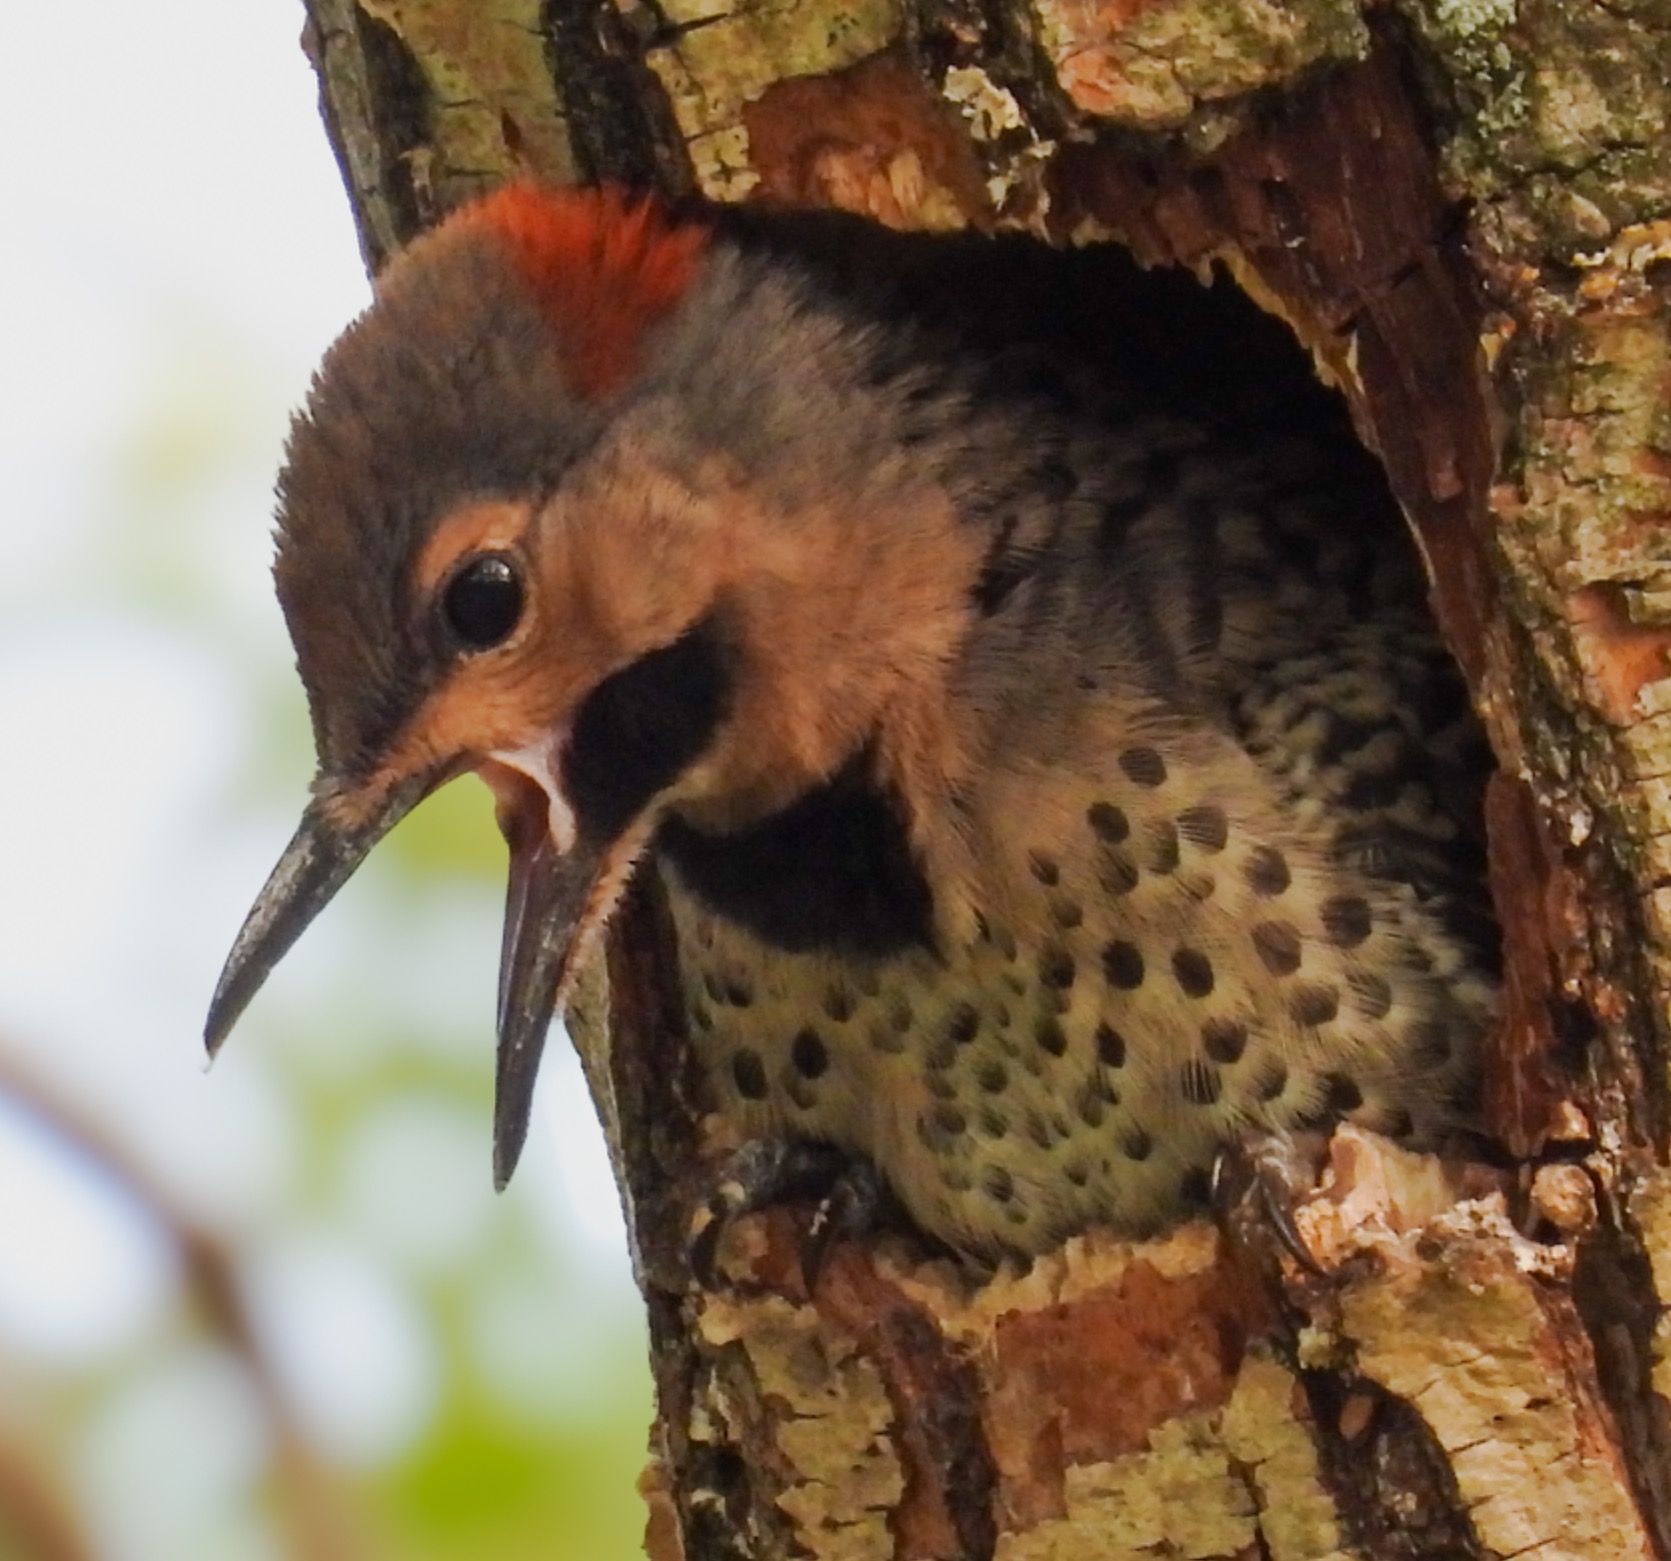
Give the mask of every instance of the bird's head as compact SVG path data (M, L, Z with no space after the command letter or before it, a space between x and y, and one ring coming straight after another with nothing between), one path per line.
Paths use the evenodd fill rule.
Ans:
M240 931L212 1002L206 1040L215 1051L272 968L379 840L427 794L468 771L491 786L511 858L499 991L495 1178L503 1186L521 1149L545 1028L667 814L719 835L777 812L889 731L890 762L904 771L943 771L956 744L935 697L958 641L979 551L938 483L905 454L904 425L925 415L910 375L884 368L873 332L810 305L797 277L617 195L514 186L462 210L388 266L371 307L328 352L292 433L281 479L275 575L311 710L320 767L302 822Z

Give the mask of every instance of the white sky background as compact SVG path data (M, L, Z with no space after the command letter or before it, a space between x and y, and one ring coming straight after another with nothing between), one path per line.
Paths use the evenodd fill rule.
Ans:
M295 0L86 0L0 5L0 147L0 546L0 1047L49 1079L145 1161L183 1205L208 1222L255 1233L250 1270L299 1394L325 1441L350 1458L389 1456L431 1391L422 1341L389 1273L463 1260L490 1211L488 1115L456 1121L416 1098L380 1104L347 1169L349 1229L283 1228L302 1153L294 1113L275 1081L282 1039L318 1077L369 1068L354 1020L389 1035L408 1017L417 1041L489 1073L499 898L484 888L414 905L368 869L293 953L207 1076L199 1038L205 1002L238 922L293 826L307 779L304 706L268 577L271 486L287 419L322 349L367 298L346 200L319 121ZM8 1361L81 1369L117 1353L174 1301L172 1264L142 1222L0 1098L0 1415ZM530 1152L512 1192L548 1222L554 1247L584 1248L618 1309L624 1258L606 1171L566 1047L555 1037ZM536 1297L503 1295L481 1329L488 1355L542 1315ZM83 1483L159 1425L140 1406L87 1455ZM199 1377L155 1385L165 1400L224 1407L225 1384ZM529 1381L526 1357L504 1363L507 1382ZM375 953L341 934L353 922Z

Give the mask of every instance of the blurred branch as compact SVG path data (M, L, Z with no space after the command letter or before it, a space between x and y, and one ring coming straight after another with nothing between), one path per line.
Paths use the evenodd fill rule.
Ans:
M15 1553L32 1561L96 1561L95 1555L60 1487L47 1470L20 1445L0 1439L0 1547L7 1556L13 1554L12 1544L22 1547Z
M171 1239L180 1256L188 1287L207 1325L243 1363L266 1412L273 1441L271 1469L278 1520L287 1537L289 1553L303 1561L355 1561L367 1552L353 1540L349 1518L331 1475L312 1450L290 1410L283 1385L264 1348L243 1296L235 1255L221 1236L200 1223L109 1129L21 1061L22 1048L0 1037L0 1091L40 1122L71 1151L124 1191ZM50 1561L63 1557L81 1561L88 1553L78 1539L70 1549L60 1536L54 1549L44 1543L39 1553ZM0 1445L0 1501L11 1499L13 1471Z

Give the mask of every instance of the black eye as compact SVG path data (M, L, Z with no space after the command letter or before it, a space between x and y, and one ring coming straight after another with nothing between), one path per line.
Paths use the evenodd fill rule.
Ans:
M507 555L486 552L465 563L446 585L441 604L446 626L461 643L472 650L487 649L504 641L518 625L523 609L523 589L519 571Z

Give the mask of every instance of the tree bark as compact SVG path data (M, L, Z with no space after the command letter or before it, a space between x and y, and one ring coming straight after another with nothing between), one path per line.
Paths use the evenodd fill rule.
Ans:
M609 179L717 201L844 209L892 229L1023 233L1053 245L1121 243L1146 263L1216 264L1293 330L1377 454L1431 564L1435 613L1474 691L1502 767L1488 797L1493 887L1507 939L1507 1015L1488 1065L1486 1124L1522 1164L1514 1176L1471 1180L1348 1131L1337 1135L1323 1192L1301 1215L1320 1271L1258 1272L1201 1224L1144 1245L1091 1236L986 1286L897 1242L838 1249L814 1298L798 1282L791 1214L745 1221L725 1250L730 1289L698 1293L685 1265L689 1191L704 1150L658 885L637 887L576 1028L619 1171L649 1316L659 1404L647 1490L651 1555L671 1557L1417 1557L1671 1557L1670 1176L1666 1173L1668 1000L1671 996L1671 354L1664 285L1671 268L1671 7L1649 0L1407 0L1371 7L1338 0L490 0L309 0L308 42L370 267L454 205L520 170L563 181Z

